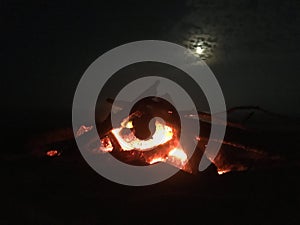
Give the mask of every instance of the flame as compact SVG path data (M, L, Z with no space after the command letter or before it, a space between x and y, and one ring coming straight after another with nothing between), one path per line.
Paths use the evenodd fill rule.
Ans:
M138 150L143 151L152 149L158 146L166 143L172 139L173 137L173 129L157 120L156 119L155 124L156 129L152 137L146 140L142 140L136 137L134 133L132 130L129 134L123 135L122 132L124 128L124 127L116 128L111 131L115 137L122 148L122 149L126 151L131 150ZM125 127L133 125L129 122L123 123Z
M169 152L168 157L168 161L170 161L174 163L175 162L180 167L184 166L186 164L187 160L187 156L183 149L181 147L177 147L175 148L174 148Z
M187 162L187 156L183 149L181 147L177 147L172 149L171 149L166 157L155 157L151 160L150 160L149 164L152 164L160 162L166 162L180 168L181 169L184 167Z
M126 118L120 123L120 127L112 129L110 132L114 137L116 141L120 146L120 151L141 151L143 160L147 163L151 165L156 163L163 162L170 164L181 169L184 169L186 164L187 164L188 158L185 152L181 146L178 142L176 135L175 128L165 124L164 122L158 119L155 120L155 131L153 135L149 139L143 140L135 136L135 132L134 125L132 121L132 116L140 116L135 114ZM101 139L101 143L100 150L104 152L110 152L114 149L112 143L108 137L104 137L106 138Z
M125 127L128 128L133 128L133 125L132 121L128 121L128 124L127 122Z
M167 160L165 158L161 157L155 157L157 158L153 158L149 163L150 164L152 164L160 162L164 162Z

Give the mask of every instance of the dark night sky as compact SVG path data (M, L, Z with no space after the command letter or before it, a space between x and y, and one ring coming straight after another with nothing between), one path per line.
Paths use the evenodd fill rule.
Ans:
M299 15L300 5L299 1L273 1L269 0L257 1L148 1L109 1L104 4L101 0L91 4L83 3L52 1L4 1L0 4L1 10L1 36L2 48L1 52L2 70L2 88L4 99L2 106L8 114L18 115L22 114L21 119L38 120L34 115L47 112L42 120L53 120L63 112L69 120L71 116L71 108L74 92L78 82L83 73L92 62L103 53L118 45L137 40L153 39L166 40L181 44L192 38L194 34L206 34L216 39L216 46L207 62L219 81L224 93L226 101L228 107L240 105L258 105L269 110L277 112L298 115L300 111L299 99L300 95L299 84L299 50L300 22Z

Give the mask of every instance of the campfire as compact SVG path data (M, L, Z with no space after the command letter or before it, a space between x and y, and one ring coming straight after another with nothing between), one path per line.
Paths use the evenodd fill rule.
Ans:
M178 120L178 115L169 103L161 99L154 101L150 98L143 101L143 106L138 108L130 115L121 121L119 127L113 128L103 136L98 151L106 153L110 153L120 160L133 165L150 165L162 162L167 163L189 172L188 166L187 168L188 157L179 140L180 126L174 122ZM149 111L141 111L144 106Z
M187 161L187 156L185 152L182 148L179 143L178 138L175 134L174 128L165 124L158 120L155 121L155 131L152 137L146 140L143 140L136 137L134 133L131 129L133 129L132 122L127 119L121 124L125 125L111 130L109 137L107 136L101 139L101 144L99 150L105 152L112 152L114 149L112 143L114 141L116 151L123 152L137 151L140 152L139 156L141 160L148 164L152 164L162 162L166 162L182 169L186 165ZM126 126L129 124L131 126Z
M253 166L254 161L258 166L258 163L266 164L270 161L274 165L274 161L281 159L269 154L265 151L251 144L247 144L247 140L253 141L252 131L249 131L241 124L230 121L220 121L219 126L226 126L227 134L224 140L219 140L213 139L214 142L221 142L222 146L217 156L213 160L204 154L209 135L210 125L210 115L207 113L200 113L197 115L186 114L185 119L200 122L202 134L191 134L190 140L198 143L192 157L180 142L180 120L178 114L171 104L164 100L155 98L148 98L140 104L132 109L130 115L120 121L119 126L112 128L110 122L110 117L96 127L84 125L78 128L74 138L80 138L84 137L89 143L94 154L110 154L119 160L125 163L138 166L150 166L157 163L167 163L184 171L190 173L197 173L200 160L205 156L216 168L216 172L220 175L233 171L243 171L248 169ZM50 133L37 138L34 143L34 155L41 155L41 149L45 149L43 155L49 158L63 157L74 148L72 129L62 129L59 131ZM92 129L97 129L100 137L100 143L97 138L89 136Z
M242 144L245 136L251 138L252 133L241 124L229 121L218 121L218 126L226 126L228 136L223 140L211 139L215 142L221 142L222 146L217 156L213 159L204 154L209 135L210 125L210 115L207 113L200 113L197 115L186 114L185 119L200 122L201 126L202 134L191 134L190 140L199 142L192 156L188 155L188 152L180 142L180 122L178 114L171 104L162 99L152 98L148 98L136 107L132 109L131 114L120 122L118 127L109 129L106 133L99 133L101 140L93 151L96 153L111 154L116 158L125 163L141 166L150 166L156 163L167 163L189 173L197 173L199 163L202 157L206 157L216 168L216 172L220 175L233 171L245 171L255 162L265 162L272 159L265 151L246 143ZM82 135L92 129L91 127L82 126L77 132ZM240 141L232 140L232 136Z

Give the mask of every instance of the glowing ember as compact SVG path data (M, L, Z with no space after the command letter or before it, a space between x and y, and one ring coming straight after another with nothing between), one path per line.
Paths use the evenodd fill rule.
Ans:
M228 170L219 170L217 171L219 175L226 174L224 173L230 172L229 168Z
M101 144L99 148L101 151L106 152L111 152L113 150L113 146L109 138L110 137L105 137L101 139Z
M56 150L50 150L48 151L47 151L46 155L49 157L59 156L61 154Z
M84 125L83 125L77 130L76 135L76 137L78 137L84 134L84 133L88 132L93 129L93 126L90 126L88 127Z
M135 135L132 131L128 134L121 134L124 129L123 127L117 128L112 130L111 132L113 133L123 150L138 150L143 151L152 149L158 146L166 143L172 139L173 137L173 132L172 128L156 120L155 125L156 129L152 137L146 140L142 140L136 137ZM128 121L125 125L125 128L128 124Z

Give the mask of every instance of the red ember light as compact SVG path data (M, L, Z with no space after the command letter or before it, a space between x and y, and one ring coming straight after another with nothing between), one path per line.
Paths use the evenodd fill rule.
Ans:
M50 150L48 151L47 151L46 155L49 157L59 156L61 154L56 150Z

